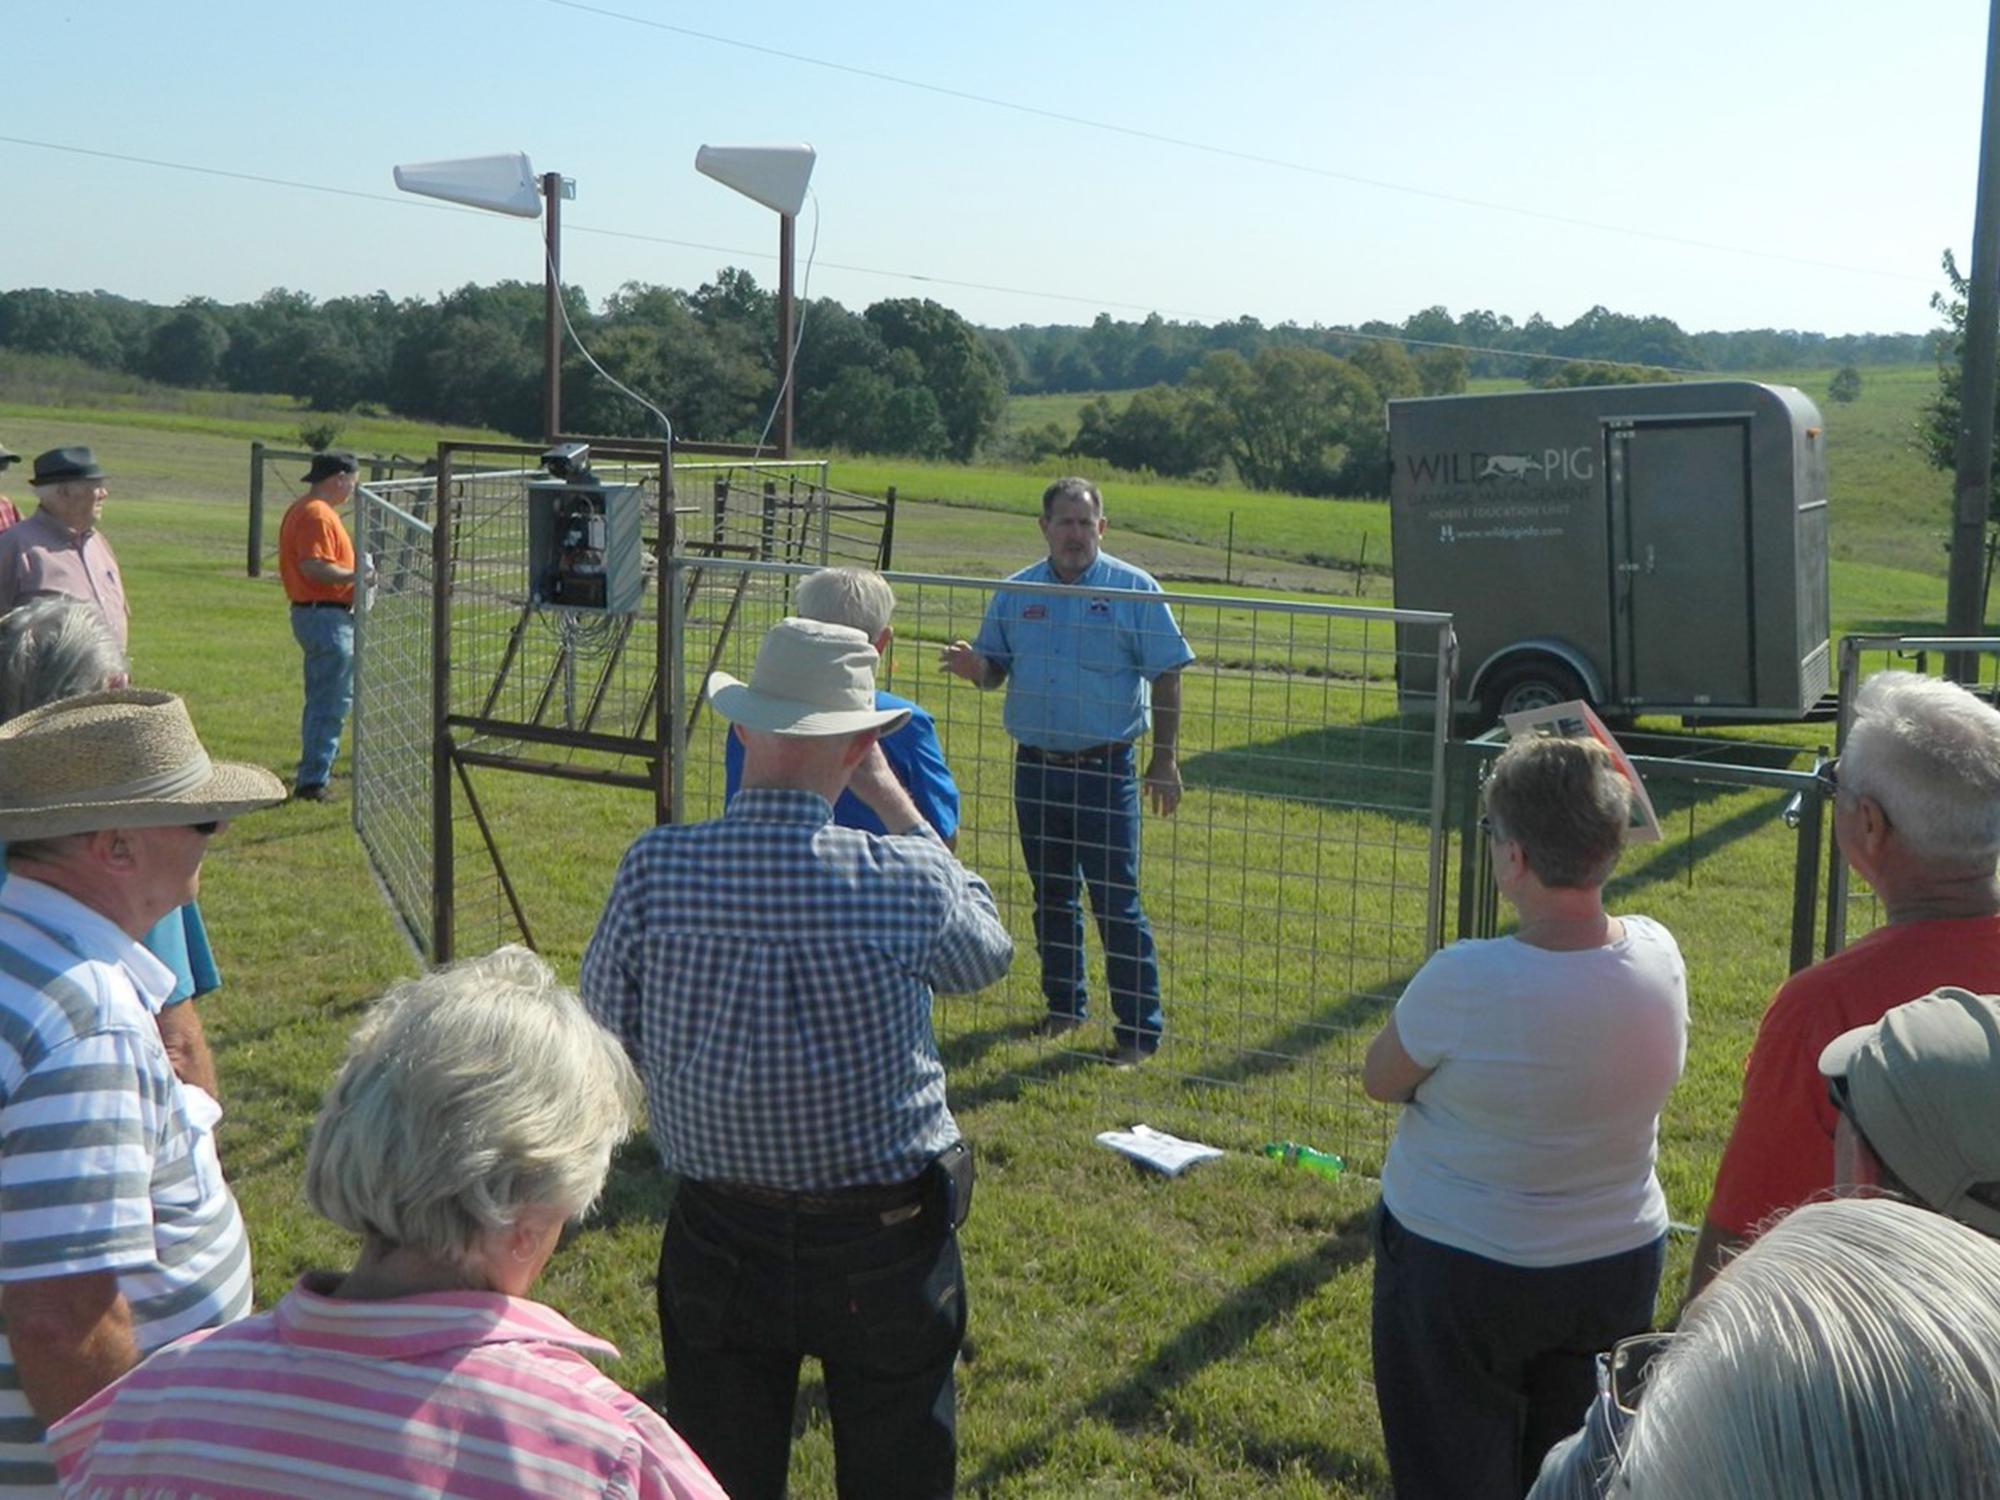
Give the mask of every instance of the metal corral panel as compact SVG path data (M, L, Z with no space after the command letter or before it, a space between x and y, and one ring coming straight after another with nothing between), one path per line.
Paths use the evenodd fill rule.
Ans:
M1395 593L1397 607L1451 611L1460 637L1460 707L1488 712L1582 694L1613 713L1664 712L1747 718L1797 717L1819 700L1828 674L1827 522L1823 433L1817 408L1799 391L1745 382L1697 382L1402 400L1389 403ZM1402 683L1407 694L1427 697L1435 686L1412 671Z

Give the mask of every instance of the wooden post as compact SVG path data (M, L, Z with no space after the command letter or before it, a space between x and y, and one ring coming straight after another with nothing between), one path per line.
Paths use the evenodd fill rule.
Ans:
M1974 636L1982 633L1984 542L1990 513L1996 382L1996 325L2000 323L2000 0L1993 0L1990 8L1984 110L1971 263L1967 291L1951 556L1948 577L1946 633L1956 636ZM1973 652L1947 653L1946 675L1963 684L1977 681L1979 657Z
M251 445L248 530L247 541L247 576L254 578L261 576L262 570L261 560L264 524L264 443L253 440Z

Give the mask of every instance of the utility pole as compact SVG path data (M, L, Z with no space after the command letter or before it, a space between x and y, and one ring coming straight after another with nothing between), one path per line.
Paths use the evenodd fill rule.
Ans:
M1996 387L1996 340L2000 338L2000 0L1990 4L1986 77L1973 242L1964 339L1952 541L1947 602L1947 634L1974 637L1983 633L1984 545L1990 511ZM1960 651L1947 656L1947 673L1960 683L1977 680L1977 659Z

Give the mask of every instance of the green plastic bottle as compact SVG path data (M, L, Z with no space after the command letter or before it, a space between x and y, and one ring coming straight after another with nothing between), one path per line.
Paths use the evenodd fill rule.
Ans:
M1286 1165L1297 1167L1329 1179L1338 1178L1344 1170L1344 1162L1339 1155L1320 1151L1309 1146L1290 1141L1273 1141L1263 1146L1263 1154Z

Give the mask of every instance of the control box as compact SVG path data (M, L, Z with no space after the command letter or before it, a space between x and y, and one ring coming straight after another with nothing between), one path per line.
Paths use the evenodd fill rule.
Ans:
M639 607L644 590L644 562L641 538L642 491L638 485L602 484L586 474L567 479L530 482L528 488L528 592L535 606L613 615L634 613Z

